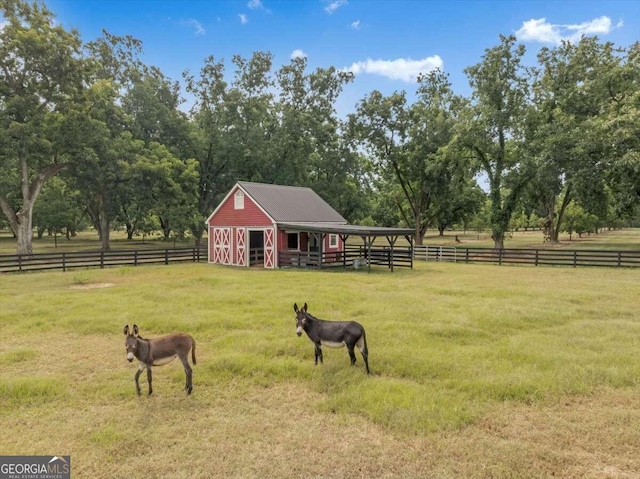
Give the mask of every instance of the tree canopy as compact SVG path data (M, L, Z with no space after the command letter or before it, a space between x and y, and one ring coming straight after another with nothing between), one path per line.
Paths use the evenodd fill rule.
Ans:
M74 229L83 217L99 232L104 250L109 249L109 232L116 226L126 227L128 238L157 229L165 239L190 236L199 242L205 230L205 220L236 181L252 181L311 187L349 221L415 228L415 242L422 243L427 229L469 225L489 228L496 248L503 248L506 235L514 225L539 220L547 238L557 242L560 230L579 233L587 226L640 220L640 43L622 47L591 37L538 50L535 65L524 65L525 49L514 36L500 36L496 45L487 48L478 63L465 69L472 90L468 98L455 94L447 74L439 70L423 72L415 81L412 92L398 91L386 96L377 91L365 93L345 119L336 114L336 102L353 75L330 66L310 70L306 58L296 58L276 69L270 52L255 52L249 59L235 54L228 62L210 55L196 74L185 70L181 83L142 61L143 45L131 35L117 36L105 31L99 38L83 43L78 31L64 29L41 1L5 0L0 9L4 21L0 34L0 207L18 241L18 253L32 254L32 230L37 228ZM42 191L48 204L36 206Z

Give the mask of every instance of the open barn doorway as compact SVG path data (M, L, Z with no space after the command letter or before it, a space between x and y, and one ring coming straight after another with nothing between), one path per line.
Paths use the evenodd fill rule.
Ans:
M249 230L249 267L264 267L264 230Z

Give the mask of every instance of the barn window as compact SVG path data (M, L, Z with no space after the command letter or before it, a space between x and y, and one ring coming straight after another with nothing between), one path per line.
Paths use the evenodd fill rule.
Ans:
M244 208L244 193L241 191L237 191L234 197L234 209L239 210L245 209Z
M299 234L297 233L288 233L287 235L287 239L288 249L293 250L298 250L299 248Z
M331 234L329 237L329 245L331 248L335 248L338 247L338 235L334 234Z

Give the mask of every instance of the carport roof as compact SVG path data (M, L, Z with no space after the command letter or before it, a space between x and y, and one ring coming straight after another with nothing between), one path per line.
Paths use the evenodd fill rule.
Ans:
M357 225L308 222L301 223L277 222L278 227L287 231L324 233L331 234L362 236L372 237L375 236L412 236L415 231L410 228L380 227Z

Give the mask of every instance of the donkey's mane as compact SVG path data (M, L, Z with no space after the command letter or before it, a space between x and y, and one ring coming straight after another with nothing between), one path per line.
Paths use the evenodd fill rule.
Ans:
M323 320L307 312L303 313L308 317L309 317L314 320L318 320L322 321Z

